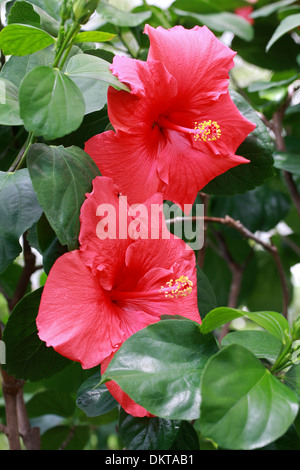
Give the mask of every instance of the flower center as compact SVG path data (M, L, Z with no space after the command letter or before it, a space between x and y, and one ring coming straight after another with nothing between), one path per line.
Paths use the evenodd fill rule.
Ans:
M165 297L169 298L173 298L184 297L188 295L192 292L193 282L189 280L187 276L182 275L180 278L175 280L175 282L172 278L170 281L166 282L166 287L162 286L160 290L159 291L160 293L164 293Z
M194 129L184 127L176 124L170 121L166 117L160 116L157 122L158 126L168 129L173 130L187 134L193 134L195 141L202 140L205 142L211 141L215 141L221 137L221 129L217 122L218 121L212 121L211 119L203 121L199 123L195 121L195 125Z

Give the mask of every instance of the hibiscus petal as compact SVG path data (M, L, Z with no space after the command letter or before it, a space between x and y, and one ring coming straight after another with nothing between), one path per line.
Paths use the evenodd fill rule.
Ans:
M189 205L194 203L198 192L214 178L232 168L239 165L250 161L238 155L220 155L212 153L205 153L193 147L185 135L175 131L168 131L168 143L160 155L157 167L160 178L165 181L167 185L164 191L165 199L170 200L179 205L185 211L184 205Z
M158 61L153 61L149 63L133 59L115 56L111 69L114 74L127 84L133 83L131 93L116 90L110 86L108 92L108 114L112 125L116 131L119 130L135 133L135 128L142 122L148 126L150 131L151 130L159 115L169 108L170 104L177 95L178 87L176 79L172 77L163 64ZM138 89L136 87L136 82L140 83ZM130 68L130 74L127 72Z
M112 131L108 131L93 137L86 143L85 150L93 159L103 175L112 178L122 194L127 196L129 205L145 201L155 193L162 191L162 183L157 173L156 166L156 160L160 145L160 132L157 127L150 131L145 126L141 125L136 128L136 134L129 134L119 131L116 133Z
M82 206L80 216L81 225L79 237L80 249L84 263L92 269L94 275L98 269L101 273L100 281L103 288L109 290L115 282L125 262L125 253L128 246L132 241L128 236L128 232L127 228L132 218L128 216L128 209L127 198L120 195L118 189L111 178L103 177L96 177L93 181L93 191L87 195L87 199Z
M92 275L91 270L83 264L81 253L77 250L65 254L56 261L50 272L45 285L37 318L37 324L39 337L46 342L47 346L51 346L60 354L70 359L81 363L83 368L91 368L101 363L105 357L109 356L123 340L124 334L120 327L120 320L110 300L101 287L97 277Z
M201 27L197 26L189 30L179 25L167 30L161 27L156 28L146 25L144 32L149 35L150 43L150 47L147 61L157 60L163 63L171 75L176 78L181 95L188 97L189 101L194 103L195 107L201 105L201 102L208 97L215 100L222 94L227 92L229 80L228 72L234 65L233 57L237 54L217 39L215 35L205 26Z
M117 383L113 381L106 382L106 386L111 394L117 401L126 412L132 416L137 417L151 417L154 416L145 409L140 405L136 404L120 387ZM101 365L101 374L103 375L109 364L114 354L111 355L111 356L105 359Z

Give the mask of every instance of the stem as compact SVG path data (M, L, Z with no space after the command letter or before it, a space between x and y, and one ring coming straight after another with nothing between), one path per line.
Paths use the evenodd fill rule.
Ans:
M35 139L33 132L30 132L29 134L26 142L17 156L15 160L11 166L8 171L13 172L23 167L25 163L28 151L30 147L33 143Z
M226 226L233 228L241 233L245 237L252 240L263 247L267 251L273 256L281 283L283 299L282 314L287 318L288 314L289 296L289 292L282 263L276 246L272 243L267 243L260 239L248 229L239 221L234 220L234 219L227 215L223 218L215 217L208 217L204 216L204 221L210 223L219 223ZM166 220L166 223L169 224L180 222L187 220L199 220L199 217L195 216L196 217L177 217L173 219Z
M70 49L72 45L72 40L75 35L80 30L80 26L81 25L76 22L74 22L68 30L60 49L59 50L54 60L53 65L54 68L61 68L61 65L59 65L60 60L66 49ZM65 62L66 58L64 58Z

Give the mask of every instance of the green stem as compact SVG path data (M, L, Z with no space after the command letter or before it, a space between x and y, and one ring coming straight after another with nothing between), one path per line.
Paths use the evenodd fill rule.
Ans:
M290 352L292 343L292 342L289 341L285 347L283 349L273 366L271 367L270 372L273 373L277 372L282 369L282 366L290 359L288 358L287 357Z
M12 165L9 170L9 172L14 172L24 167L28 151L35 139L33 132L30 132L27 139L25 148L23 153L23 147L21 150Z
M77 34L78 30L80 29L80 25L76 22L71 25L71 26L67 32L67 33L61 46L55 58L53 63L53 67L61 68L59 65L60 60L66 49L68 49L72 43L70 44L75 34Z
M65 51L65 52L59 65L59 68L62 69L70 53L71 49L73 45L73 41L71 41L69 45ZM80 29L80 24L74 33L73 37L78 33Z

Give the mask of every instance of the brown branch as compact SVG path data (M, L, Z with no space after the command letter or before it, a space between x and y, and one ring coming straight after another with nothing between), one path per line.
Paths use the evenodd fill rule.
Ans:
M27 413L23 395L23 387L24 383L20 381L20 387L19 392L17 395L17 399L16 403L17 407L18 422L19 428L19 433L22 437L24 444L28 450L39 450L41 442L40 437L40 431L38 427L31 427Z
M19 392L19 385L17 380L13 377L8 375L5 370L1 369L2 379L3 379L2 386L3 394L5 402L6 418L6 434L8 438L10 450L21 450L21 446L19 436L18 419L16 403L17 405L17 395Z
M25 294L31 278L32 274L36 271L35 264L36 258L34 254L31 250L31 248L28 242L26 236L26 232L23 236L23 245L24 263L24 267L16 288L16 289L12 298L9 302L9 307L11 311L18 302L22 299Z
M238 231L246 238L253 240L255 243L260 245L273 256L277 269L281 283L282 289L283 304L282 309L282 313L286 318L288 314L289 297L289 293L284 271L282 263L276 246L272 243L267 243L262 240L254 234L248 229L239 221L235 220L227 215L223 218L217 217L204 217L205 222L210 223L216 223L224 225L232 228ZM179 222L183 222L185 220L199 220L199 217L177 217L176 218L167 220L166 223L170 224Z

